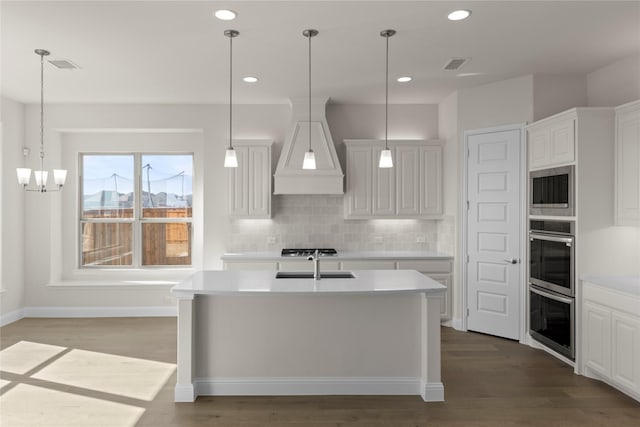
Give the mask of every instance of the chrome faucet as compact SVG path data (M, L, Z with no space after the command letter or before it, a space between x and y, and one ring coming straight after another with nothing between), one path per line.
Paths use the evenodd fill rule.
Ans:
M307 260L313 261L314 265L314 272L313 276L314 280L320 280L320 267L319 250L316 249L313 255L308 255Z

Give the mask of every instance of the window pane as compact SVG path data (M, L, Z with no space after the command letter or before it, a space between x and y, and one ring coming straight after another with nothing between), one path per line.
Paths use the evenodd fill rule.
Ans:
M192 155L142 155L142 162L142 217L147 218L184 218L192 216Z
M133 193L134 159L133 155L83 155L82 160L82 218L133 218L134 197Z
M82 223L82 255L81 266L101 266L114 265L129 266L133 264L132 245L133 228L131 223Z
M142 264L147 266L152 265L191 265L191 223L142 223L142 245L143 249L142 258Z

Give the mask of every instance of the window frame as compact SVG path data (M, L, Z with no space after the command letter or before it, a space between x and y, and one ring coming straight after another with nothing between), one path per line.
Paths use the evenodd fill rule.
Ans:
M140 151L118 152L90 151L79 151L78 156L78 205L76 222L78 234L76 261L76 268L83 271L89 271L98 269L121 270L194 269L193 250L194 222L193 217L193 189L192 194L191 216L182 218L156 217L143 217L142 176L142 157L146 155L190 156L192 165L192 189L194 179L195 153L191 151L180 152L172 151ZM101 218L89 219L83 218L83 212L84 182L83 177L85 156L133 156L133 190L134 194L133 213L132 218ZM83 225L90 223L109 223L132 224L132 265L82 265L83 251ZM143 253L142 229L144 223L177 223L190 224L190 247L189 247L191 263L187 264L143 265Z

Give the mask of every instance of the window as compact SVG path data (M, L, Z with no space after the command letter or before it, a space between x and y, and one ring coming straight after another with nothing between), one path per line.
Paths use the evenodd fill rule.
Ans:
M81 207L80 220L80 267L130 267L191 266L192 206L192 178L193 154L156 154L136 153L132 154L80 154Z

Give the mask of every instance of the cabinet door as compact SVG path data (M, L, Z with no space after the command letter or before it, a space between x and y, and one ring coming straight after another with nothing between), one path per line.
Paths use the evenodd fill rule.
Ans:
M228 212L230 216L240 216L245 217L249 215L249 176L248 159L249 147L245 146L234 147L238 162L238 168L228 168Z
M549 151L549 131L546 127L541 129L531 130L528 134L528 147L529 169L533 169L542 167L548 164L550 156Z
M605 377L610 377L611 367L611 313L609 309L587 301L584 303L583 318L583 345L585 366Z
M360 147L354 146L347 149L347 183L346 217L367 217L371 216L373 211L372 206L372 160L373 150L371 146L367 147Z
M383 147L375 147L373 158L374 163L373 172L373 216L388 216L395 215L396 211L396 207L395 168L379 168L377 165Z
M614 311L611 317L613 338L612 352L611 379L618 384L630 390L640 392L640 320Z
M537 169L570 163L575 160L575 117L554 121L546 125L542 125L528 132L528 147L529 169Z
M252 217L258 217L269 218L271 215L270 204L271 206L271 164L270 147L250 147L248 154L248 215Z
M620 114L616 117L616 221L618 225L640 225L640 104L637 110L628 113Z
M451 275L447 275L435 274L423 273L428 276L434 280L448 287L441 301L441 311L440 309L441 320L447 320L451 319L452 313L451 285Z
M550 126L549 133L549 137L550 147L549 151L550 157L548 165L554 165L572 162L575 160L575 119L569 119Z
M394 164L396 171L396 211L398 215L407 216L417 216L420 212L420 148L417 146L397 146L395 150L397 167Z
M421 186L420 195L420 215L442 215L443 211L442 200L442 146L426 146L420 148L420 182Z

